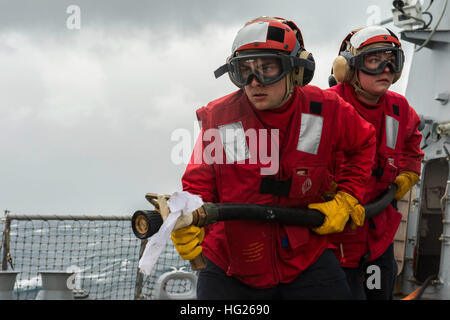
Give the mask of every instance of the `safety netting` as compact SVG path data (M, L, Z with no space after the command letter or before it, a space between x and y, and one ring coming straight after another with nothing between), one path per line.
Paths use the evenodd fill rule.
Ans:
M180 258L170 239L149 276L143 275L138 269L138 263L147 241L137 239L132 232L130 215L38 215L8 214L0 220L0 227L2 262L2 271L18 271L14 288L16 298L22 300L35 299L39 291L43 289L41 272L50 271L69 272L74 274L68 279L68 287L72 290L75 299L125 300L136 299L160 299L155 293L162 292L155 286L164 285L164 291L170 294L180 294L191 291L193 282L183 279L174 279L162 284L158 281L163 274L178 270L194 273L188 263Z

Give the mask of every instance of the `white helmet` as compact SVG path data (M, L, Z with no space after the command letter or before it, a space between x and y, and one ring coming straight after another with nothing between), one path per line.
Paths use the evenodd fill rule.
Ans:
M356 69L360 70L365 73L370 75L382 73L387 66L394 75L393 84L400 78L404 62L404 54L401 48L401 44L398 38L393 32L386 28L378 26L370 26L357 29L348 34L343 41L339 50L339 55L333 63L333 74L337 82L347 82L353 85L359 81L357 75ZM379 60L377 64L367 65L364 58L369 54L377 53L378 52L387 52L393 54L393 58L388 61Z

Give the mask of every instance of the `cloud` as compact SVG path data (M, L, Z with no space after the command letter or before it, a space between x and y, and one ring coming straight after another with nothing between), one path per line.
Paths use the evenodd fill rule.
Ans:
M308 50L313 53L318 65L312 84L327 88L327 78L341 38L354 26L364 24L369 1L360 1L345 5L340 2L295 2L286 0L278 2L244 1L213 2L207 1L76 1L81 9L81 30L66 29L67 8L73 1L0 1L0 125L1 129L0 208L15 212L42 213L124 213L149 207L144 198L146 192L173 193L181 188L180 179L186 166L172 163L171 151L176 142L170 139L175 129L184 128L194 135L195 110L210 101L236 90L226 76L214 80L213 71L226 61L235 34L244 22L260 15L291 16L301 28Z
M120 0L99 0L95 1L87 0L42 0L38 1L28 0L0 0L0 29L26 30L36 33L44 32L53 34L64 33L67 18L71 15L66 11L68 7L74 4L80 7L82 26L118 31L129 26L145 27L153 29L157 27L162 29L175 25L182 26L182 33L194 33L211 24L229 25L240 24L261 15L277 16L290 18L297 22L300 27L305 27L307 31L306 36L314 37L325 32L329 36L341 27L345 29L349 26L364 24L373 13L367 9L375 4L379 7L381 18L390 14L393 1L385 0L375 2L366 0L356 1L352 0L336 1L302 1L280 0L276 2L255 0L241 1L236 0L222 1L195 0L185 1L165 1L143 0L124 1Z
M150 31L130 29L133 37L105 35L101 30L86 30L62 45L50 38L45 41L37 41L25 34L12 32L1 35L8 50L0 52L0 66L3 71L0 85L0 124L3 129L0 203L14 211L84 211L106 212L128 210L135 201L145 206L144 196L146 192L170 193L181 187L178 183L185 166L171 164L170 151L174 144L170 135L176 128L186 128L193 133L196 109L208 101L236 89L230 84L223 85L224 79L214 82L212 71L225 61L223 53L228 50L225 39L233 36L233 31L211 25L195 38L182 38L169 30L164 43Z

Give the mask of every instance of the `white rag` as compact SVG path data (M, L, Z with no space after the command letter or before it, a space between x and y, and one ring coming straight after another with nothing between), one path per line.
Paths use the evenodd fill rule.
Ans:
M203 205L202 199L198 196L185 191L180 192L175 192L167 202L170 209L170 213L156 234L150 237L143 254L139 262L139 270L146 275L150 275L151 272L166 244L169 239L177 220L182 214L184 215L189 214Z

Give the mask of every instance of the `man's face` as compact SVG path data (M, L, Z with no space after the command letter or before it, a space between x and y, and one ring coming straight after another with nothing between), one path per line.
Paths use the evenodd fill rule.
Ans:
M363 89L372 94L377 96L381 96L388 90L392 83L394 78L394 73L390 72L390 68L386 66L384 70L381 74L374 75L370 75L358 70L358 77L361 85ZM364 63L365 67L371 69L375 69L377 65L384 61L391 61L395 58L393 54L389 53L380 52L378 53L368 54L364 59Z
M284 77L278 82L268 85L261 84L256 77L253 77L250 83L243 88L248 98L257 110L268 110L279 106L285 96L286 90L286 77ZM241 67L241 73L249 72L256 69L261 74L266 75L269 77L278 73L279 66L276 62L276 60L272 61L265 59L263 64L258 59L242 62Z

